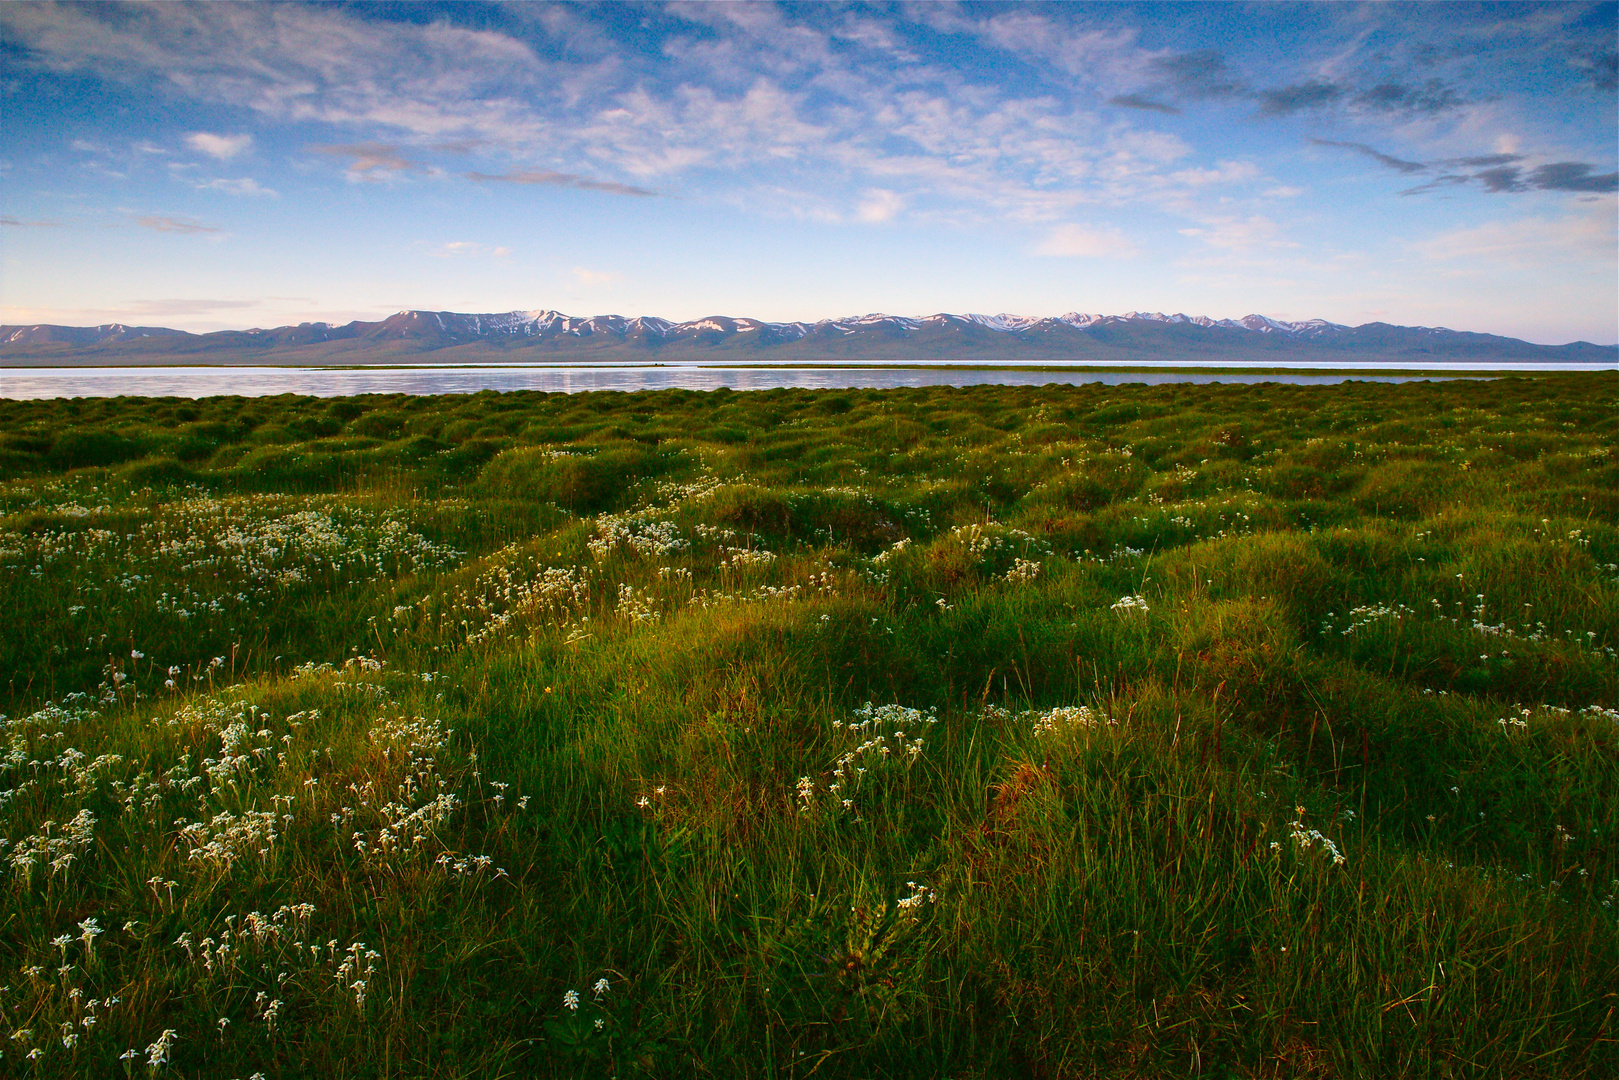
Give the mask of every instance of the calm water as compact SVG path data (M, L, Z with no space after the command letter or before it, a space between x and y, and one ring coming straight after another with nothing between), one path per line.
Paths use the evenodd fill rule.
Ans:
M1367 381L1401 382L1426 376L1298 372L1255 374L1092 371L1084 369L1028 371L977 367L896 368L796 368L626 367L430 367L351 369L265 367L45 368L0 370L0 397L15 399L112 396L199 397L222 395L263 396L291 393L318 396L338 396L369 393L439 394L521 390L564 392L679 388L752 390L785 387L810 388L882 388L995 384L1026 385L1097 383L1255 383L1328 384L1352 378Z

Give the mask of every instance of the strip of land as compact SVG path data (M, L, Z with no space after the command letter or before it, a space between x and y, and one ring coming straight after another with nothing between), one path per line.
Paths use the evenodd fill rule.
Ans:
M1382 384L974 387L891 390L0 401L0 840L0 1071L52 1076L963 1076L1220 1075L1609 1077L1619 1072L1614 971L1619 969L1619 426L1612 373Z

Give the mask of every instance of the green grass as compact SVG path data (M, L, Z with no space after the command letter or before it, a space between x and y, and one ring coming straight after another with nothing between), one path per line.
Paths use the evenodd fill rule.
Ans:
M404 397L0 402L0 860L0 1074L23 1076L1219 1076L1604 1077L1619 1074L1619 470L1614 376L1309 387L1199 385Z

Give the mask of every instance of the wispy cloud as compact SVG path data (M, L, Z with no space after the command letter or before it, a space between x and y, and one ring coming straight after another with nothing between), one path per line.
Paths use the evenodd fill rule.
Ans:
M217 178L198 182L194 185L198 190L219 192L236 196L278 198L278 191L262 186L252 178L245 177L241 178Z
M1247 217L1212 217L1199 226L1177 230L1182 235L1195 238L1213 247L1227 249L1244 249L1262 246L1296 246L1280 239L1280 231L1276 222L1263 215L1251 215Z
M315 300L308 297L267 296L256 298L160 298L123 300L100 307L53 307L14 305L0 305L0 321L11 323L52 323L70 325L90 325L110 323L177 325L199 331L226 328L220 318L231 317L237 327L249 318L261 325L277 325L314 319L339 322L355 318L378 318L378 313L358 312L326 312L315 310Z
M1612 201L1593 205L1583 212L1556 217L1533 216L1447 231L1412 243L1414 250L1429 261L1469 264L1475 270L1505 262L1520 266L1558 265L1566 267L1569 262L1606 264L1611 274L1614 239L1619 224Z
M1599 193L1609 193L1619 190L1619 172L1598 174L1594 165L1582 162L1557 162L1537 167L1525 177L1524 182L1530 186L1542 190Z
M1247 81L1230 70L1220 50L1209 48L1162 56L1152 59L1149 70L1157 77L1155 83L1168 92L1190 100L1250 97L1253 92Z
M1211 168L1196 168L1179 170L1171 174L1169 178L1179 184L1192 188L1237 184L1258 178L1262 173L1251 161L1221 161Z
M1369 82L1357 78L1358 72L1339 74L1318 73L1307 78L1271 86L1230 69L1223 53L1213 48L1157 57L1148 66L1149 84L1157 93L1190 101L1252 102L1258 107L1254 115L1262 119L1281 118L1339 107L1351 112L1401 114L1437 114L1464 108L1468 102L1457 88L1435 77L1412 82L1387 79ZM1110 99L1111 104L1148 109L1164 107L1138 91Z
M1405 85L1389 82L1379 83L1354 93L1352 99L1355 104L1378 111L1434 114L1464 107L1466 103L1457 89L1438 80L1428 80L1420 85Z
M263 301L258 299L232 299L171 298L131 300L120 306L119 311L125 318L146 318L201 314L217 311L254 309L263 305Z
M1283 116L1304 110L1319 109L1339 101L1345 94L1344 88L1335 84L1314 80L1307 82L1257 91L1255 95L1259 102L1259 113L1260 117Z
M503 258L511 254L511 248L504 246L492 246L470 241L453 241L443 243L431 249L429 254L438 258L450 258L479 256L484 257Z
M1153 55L1136 44L1137 29L1050 18L1047 8L1003 9L977 21L957 19L958 29L1028 58L1035 79L1019 91L957 70L947 57L916 46L956 15L915 10L893 13L703 5L672 10L702 32L669 29L655 55L617 47L612 34L591 34L588 11L547 8L523 28L552 38L543 50L504 32L363 18L352 9L246 5L229 7L39 8L0 13L40 63L142 81L159 74L180 93L253 110L273 122L318 123L352 130L366 138L313 148L316 153L345 159L350 181L398 180L432 173L431 153L476 153L499 164L460 172L476 182L550 185L649 198L677 177L714 199L771 208L770 190L799 187L853 192L845 218L872 221L902 206L920 220L1009 220L1030 225L1057 222L1083 203L1160 199L1174 181L1152 178L1192 149L1166 132L1136 130L1122 116L1106 123L1042 77L1054 72L1066 79L1140 80ZM1178 106L1139 94L1114 92L1119 104L1137 115L1173 115ZM193 148L233 153L238 135L198 132ZM1197 58L1164 66L1192 79ZM891 192L876 204L857 193ZM798 208L780 204L768 212L796 214Z
M468 179L482 183L508 183L524 185L540 185L564 187L641 197L655 197L660 194L653 190L615 182L597 180L574 174L544 170L538 171L516 171L499 174L491 174L473 171L462 174Z
M1131 258L1137 253L1136 245L1116 228L1101 228L1075 223L1066 223L1051 229L1035 248L1035 253L1044 256L1102 258Z
M1619 191L1619 173L1598 173L1592 164L1583 162L1554 162L1528 170L1513 164L1501 164L1469 174L1445 173L1424 184L1402 191L1402 195L1414 195L1436 190L1451 189L1476 182L1488 194L1516 194L1535 191L1543 191L1598 194ZM1522 160L1513 154L1512 160Z
M1619 53L1610 48L1605 50L1595 50L1586 55L1573 56L1569 62L1572 67L1587 72L1590 86L1600 92L1613 92L1619 88Z
M53 221L38 220L32 221L22 220L9 216L0 216L0 226L22 228L61 228L65 227L64 223Z
M621 275L614 272L594 271L581 266L574 266L570 272L573 278L580 284L586 286L597 286L610 284L621 280Z
M1502 153L1443 159L1431 162L1408 161L1381 152L1365 144L1311 138L1315 145L1353 150L1393 170L1407 174L1434 172L1439 174L1427 182L1405 190L1400 194L1411 195L1454 188L1476 182L1487 193L1519 193L1533 191L1552 191L1578 193L1607 193L1619 190L1619 173L1599 173L1596 165L1586 162L1565 161L1548 163L1530 169L1520 165L1526 156L1518 153ZM1460 173L1457 169L1471 169L1476 171Z
M309 147L311 151L323 155L348 159L344 170L351 179L374 180L394 174L420 172L426 171L426 165L405 156L405 152L399 145L384 143L368 142L351 144L320 145Z
M222 235L222 231L219 227L207 225L188 218L181 218L159 215L144 215L135 218L136 223L146 228L160 232L190 235Z
M1108 104L1136 110L1156 112L1171 115L1181 115L1182 109L1162 102L1150 99L1138 93L1116 95L1108 99Z
M893 219L903 210L906 204L905 197L894 191L882 188L872 188L863 193L855 215L859 221L873 224L885 222Z
M195 151L222 161L230 159L252 147L253 137L249 134L222 135L204 132L195 132L185 136L185 143Z
M81 169L166 175L194 201L193 189L252 198L350 181L391 182L404 189L431 177L458 186L463 206L532 212L552 200L511 198L551 188L666 201L636 206L651 221L673 208L675 198L739 211L721 230L766 217L809 225L904 222L907 229L981 229L1018 251L1078 259L1124 258L1169 248L1204 259L1267 260L1281 244L1331 241L1364 224L1375 234L1379 211L1364 205L1366 186L1336 183L1372 163L1400 188L1452 194L1477 225L1509 196L1571 203L1612 194L1611 122L1591 137L1593 111L1610 106L1613 91L1612 18L1570 13L1575 5L1446 8L1440 19L1431 5L1301 5L1289 27L1244 35L1260 18L1236 5L517 5L471 17L446 7L427 21L366 5L0 5L0 31L20 68L46 82L53 71L97 78L177 103L166 159L109 128L63 125L57 144L82 133ZM145 228L220 237L219 227L181 218L143 218ZM265 148L318 142L285 180ZM472 240L415 250L447 259L494 256ZM412 235L506 235L435 219ZM425 216L455 201L448 183L411 205ZM19 217L53 217L59 204L8 206ZM846 242L879 246L881 231L845 228ZM1347 152L1297 155L1298 139ZM502 198L468 200L468 183Z
M1415 173L1424 171L1430 167L1424 163L1405 160L1381 152L1370 146L1362 143L1337 141L1317 138L1308 140L1314 145L1347 149L1352 150L1374 160L1388 168L1405 173Z

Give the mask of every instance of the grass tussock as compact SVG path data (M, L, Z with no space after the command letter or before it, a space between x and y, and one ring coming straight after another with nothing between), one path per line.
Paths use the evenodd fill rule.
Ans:
M1619 659L1619 542L1612 374L1394 386L1105 386L867 391L0 402L0 896L0 1073L21 1076L1447 1076L1609 1076L1619 1072Z

